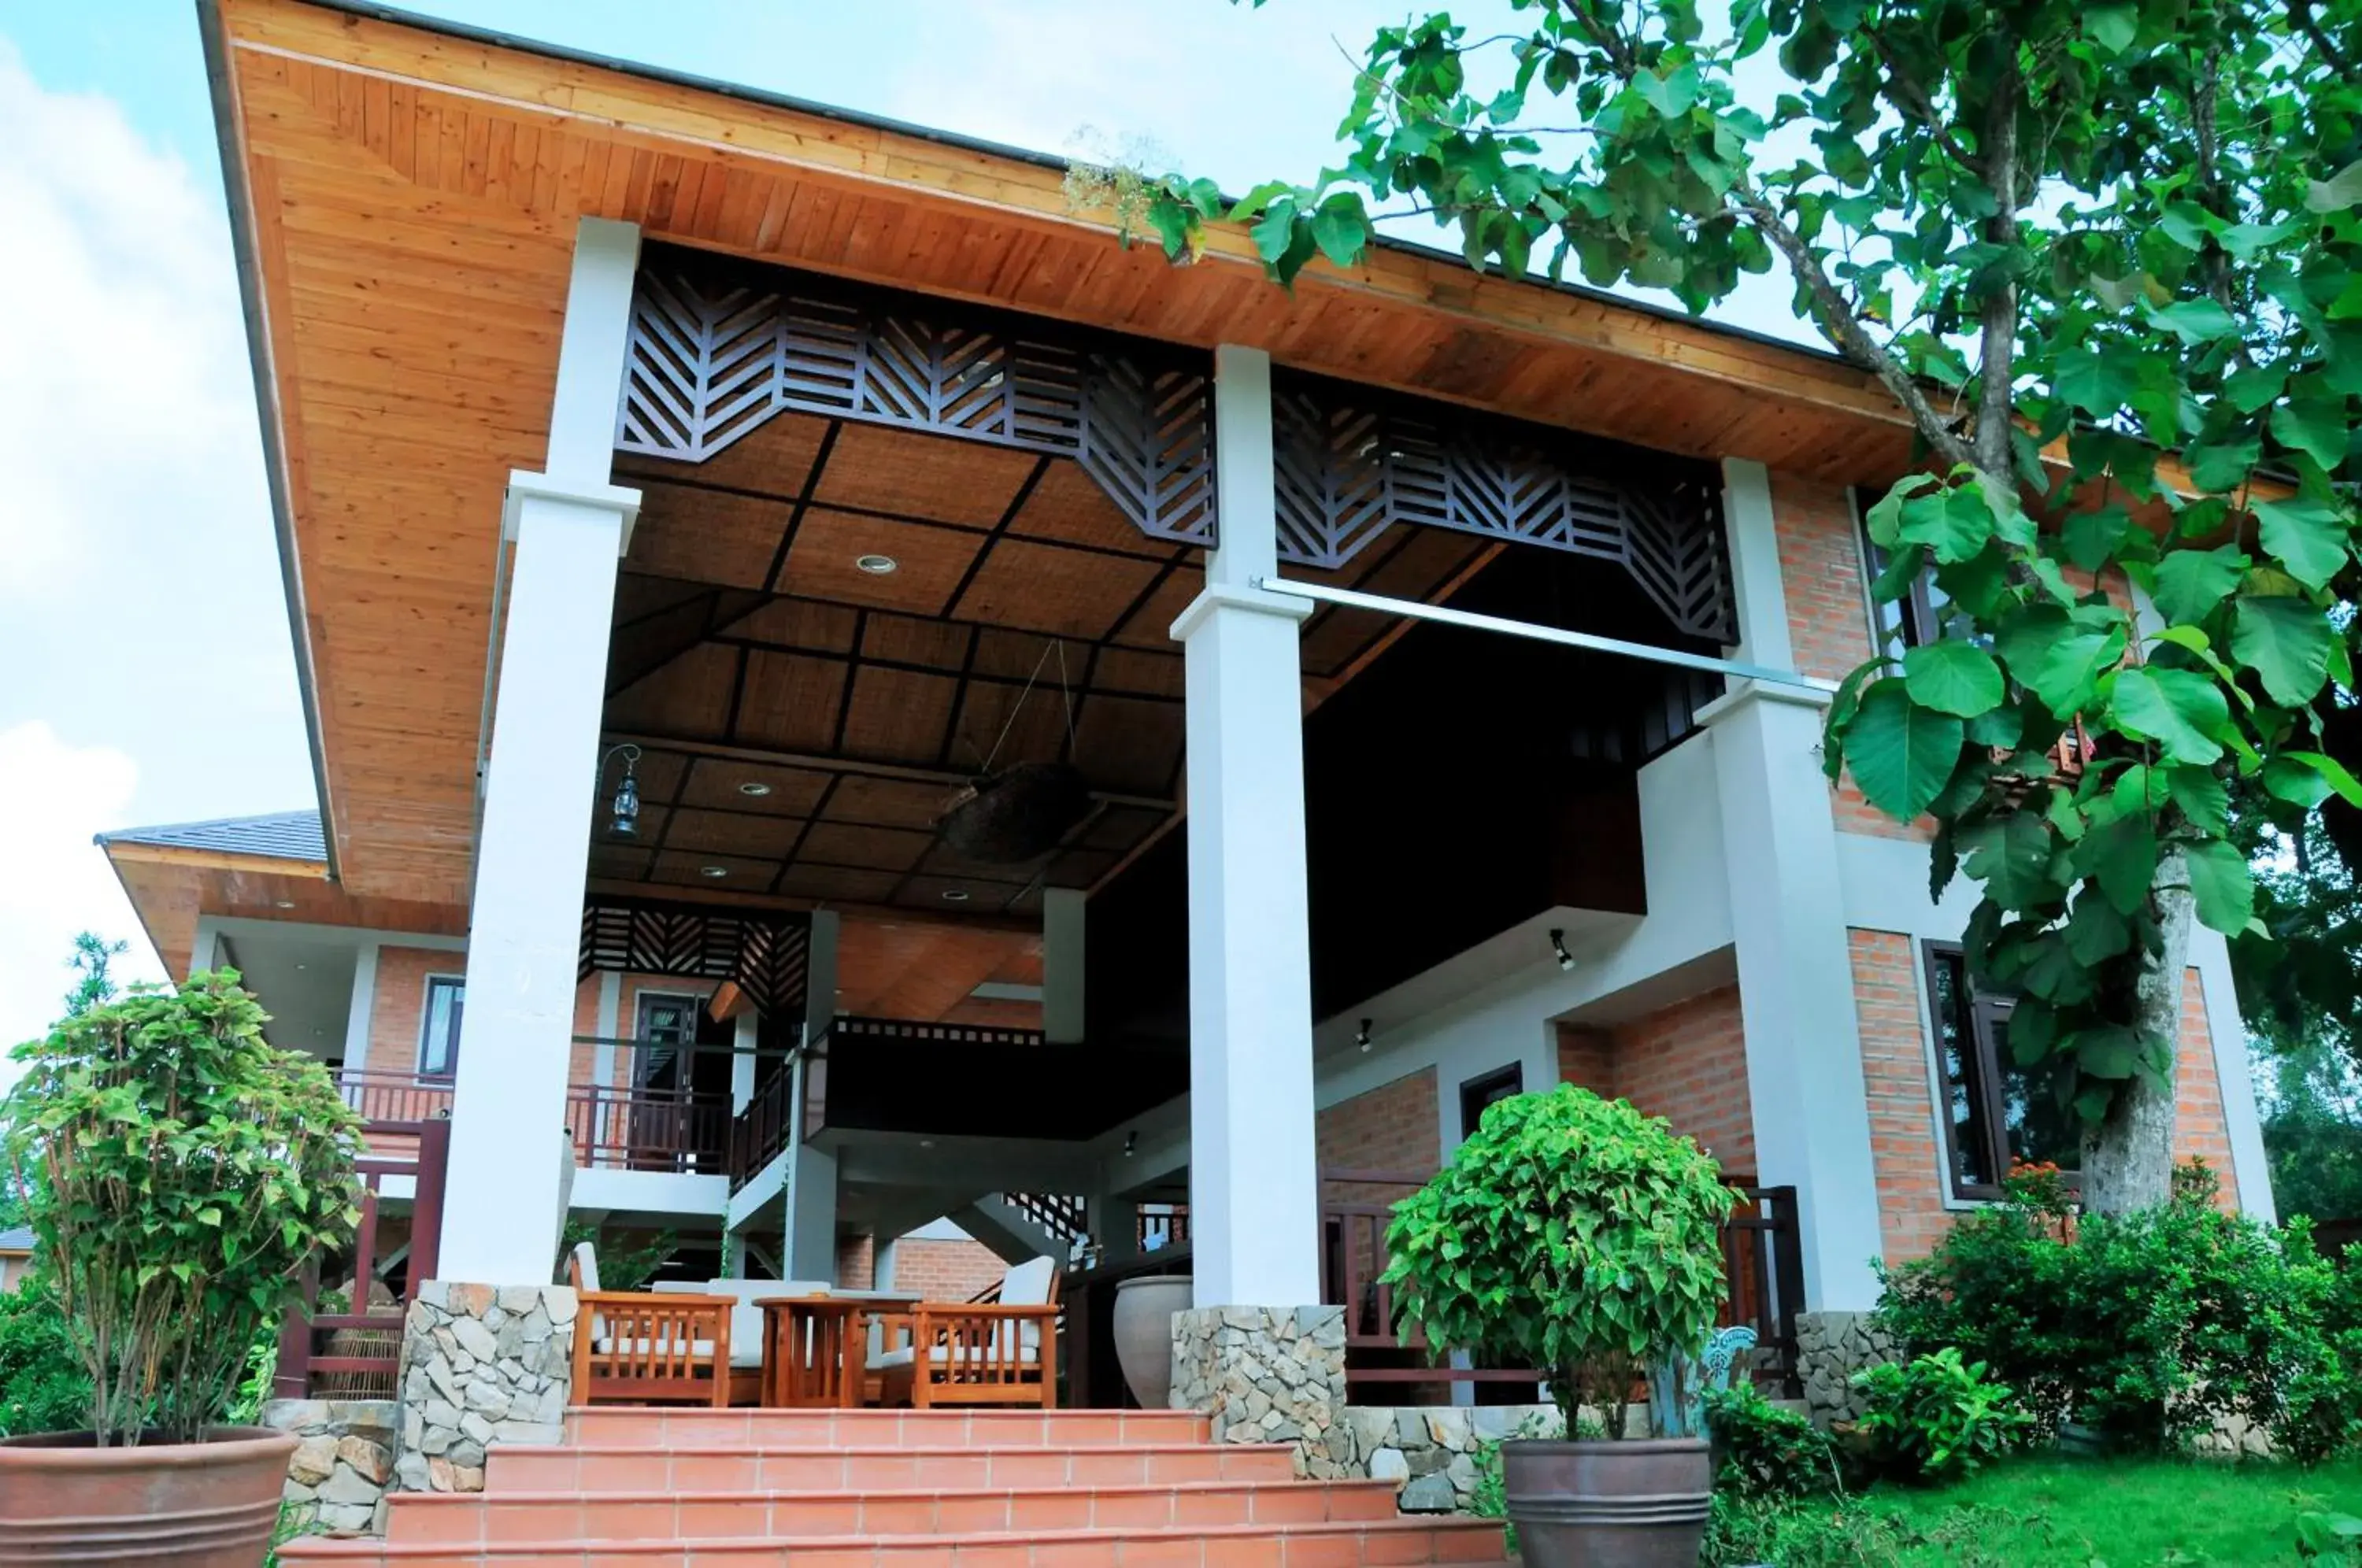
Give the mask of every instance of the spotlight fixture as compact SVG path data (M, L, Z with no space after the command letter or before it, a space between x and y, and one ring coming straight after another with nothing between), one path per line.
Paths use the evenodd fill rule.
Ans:
M700 867L700 874L706 878L720 879L725 878L728 874L727 867L716 865L707 865Z
M971 896L966 889L954 888L944 889L940 895L942 900L957 903L968 901Z
M281 899L273 901L273 907L280 910L292 910L296 907L295 900Z
M1123 1154L1127 1159L1135 1156L1138 1138L1136 1130L1128 1132L1123 1147Z
M635 765L641 755L640 747L625 743L610 749L601 759L598 780L602 786L609 764L620 754L624 759L624 774L612 801L609 831L613 837L633 839L638 836L637 819L640 813L640 801L635 777Z
M855 564L857 569L866 574L881 576L892 574L899 569L899 561L893 557L875 553L860 555L855 560Z
M1576 960L1565 944L1563 929L1552 929L1549 933L1550 941L1556 958L1558 967L1562 971L1572 971L1576 966Z
M764 798L772 794L774 787L767 782L748 781L738 784L738 790L741 794L751 798Z
M1360 1020L1355 1040L1355 1043L1362 1054L1368 1054L1373 1050L1372 1036L1373 1019L1363 1018Z

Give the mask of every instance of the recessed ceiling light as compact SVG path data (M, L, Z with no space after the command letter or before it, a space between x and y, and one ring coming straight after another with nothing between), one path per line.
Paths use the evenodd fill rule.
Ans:
M757 798L767 797L773 793L773 786L767 783L754 781L741 782L738 787L739 792L747 797Z
M274 900L274 907L281 910L292 910L296 907L294 900L282 899Z
M941 892L940 896L944 901L958 902L967 901L971 896L966 890L959 889L946 889Z
M303 971L307 968L307 965L299 961L293 966L296 970Z
M700 874L705 878L717 879L724 878L728 875L727 869L722 866L707 865L700 867Z
M882 576L891 574L899 569L899 562L894 557L879 554L865 554L856 558L855 564L857 569L866 574Z

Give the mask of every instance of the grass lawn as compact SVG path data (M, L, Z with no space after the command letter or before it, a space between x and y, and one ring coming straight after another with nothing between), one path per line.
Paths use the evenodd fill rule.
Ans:
M1940 1492L1876 1491L1864 1499L1867 1508L1896 1517L1926 1540L1885 1559L1900 1565L2008 1564L2012 1568L2154 1568L2162 1564L2268 1565L2299 1563L2296 1520L2304 1512L2321 1509L2362 1517L2362 1463L2348 1462L2306 1470L2271 1463L2190 1461L2079 1461L2044 1458L1997 1467Z

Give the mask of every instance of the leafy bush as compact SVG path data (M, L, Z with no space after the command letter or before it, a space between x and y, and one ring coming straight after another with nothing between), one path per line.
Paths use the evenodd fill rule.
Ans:
M668 1262L679 1246L679 1236L670 1230L656 1231L640 1245L624 1245L624 1231L602 1230L595 1222L570 1217L562 1225L560 1256L556 1279L565 1284L567 1264L578 1243L590 1241L597 1251L601 1286L603 1290L629 1293L642 1290Z
M136 1443L150 1430L166 1441L194 1441L229 1408L251 1344L279 1320L303 1262L349 1241L356 1222L358 1123L318 1059L270 1046L261 1034L266 1015L230 969L195 975L176 990L145 988L69 1018L13 1054L26 1072L5 1103L9 1166L31 1185L30 1214L41 1270L54 1284L72 1347L93 1381L86 1416L101 1444Z
M1892 1568L1908 1553L1931 1552L1933 1557L1912 1556L1911 1561L1940 1561L1953 1568L2021 1568L2021 1560L2006 1558L1988 1550L1982 1540L1992 1523L1992 1510L1969 1507L1925 1527L1852 1499L1836 1496L1801 1505L1716 1491L1700 1557L1701 1568L1749 1568L1769 1563L1783 1568Z
M1987 1379L1984 1364L1965 1363L1958 1347L1948 1347L1903 1363L1879 1364L1858 1375L1854 1381L1865 1395L1865 1412L1860 1424L1885 1469L1900 1478L1926 1484L1953 1481L2007 1453L2024 1441L2032 1422L2007 1385Z
M1772 1404L1750 1385L1743 1383L1729 1389L1708 1392L1705 1397L1706 1419L1715 1455L1715 1483L1717 1492L1745 1498L1793 1499L1833 1494L1842 1489L1837 1455L1828 1439L1801 1413Z
M1396 1207L1386 1238L1391 1259L1385 1279L1399 1286L1402 1317L1417 1320L1437 1354L1463 1348L1483 1358L1544 1370L1571 1431L1584 1403L1605 1413L1621 1438L1631 1388L1644 1364L1675 1351L1694 1354L1709 1334L1724 1292L1719 1230L1734 1201L1711 1158L1661 1121L1570 1084L1549 1092L1513 1096L1493 1105L1445 1169Z
M2338 1427L2343 1400L2322 1331L2336 1273L2314 1253L2301 1225L2284 1233L2215 1208L2209 1172L2184 1167L2171 1202L2131 1214L2071 1219L2058 1209L2064 1198L2013 1186L2012 1201L1963 1218L1929 1257L1889 1272L1879 1316L1904 1350L1918 1354L1951 1346L2018 1390L2041 1435L2070 1417L2101 1430L2114 1445L2143 1450L2171 1448L2234 1413L2268 1427L2296 1421L2325 1434ZM2303 1440L2317 1452L2326 1435Z
M53 1295L37 1275L13 1293L0 1294L0 1437L72 1429L87 1421L93 1387Z

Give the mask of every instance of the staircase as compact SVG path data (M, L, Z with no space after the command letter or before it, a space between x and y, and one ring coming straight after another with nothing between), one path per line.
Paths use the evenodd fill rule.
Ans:
M435 1568L529 1563L680 1568L767 1564L799 1568L1352 1568L1505 1561L1500 1525L1475 1519L1397 1517L1392 1482L1296 1480L1289 1447L1212 1443L1204 1418L1189 1412L598 1409L570 1411L563 1444L492 1450L481 1495L399 1494L390 1502L386 1540L300 1540L280 1548L281 1563L406 1564Z

